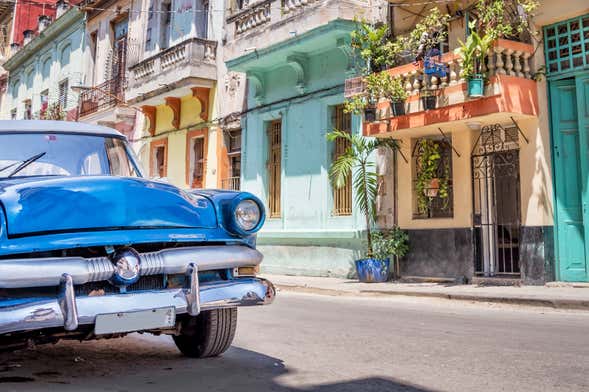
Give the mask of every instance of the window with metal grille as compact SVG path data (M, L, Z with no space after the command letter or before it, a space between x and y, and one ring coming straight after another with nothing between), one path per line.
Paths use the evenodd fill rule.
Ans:
M333 207L332 214L335 216L348 216L352 214L352 193L351 174L346 182L345 186L339 189L333 188ZM351 133L351 114L344 112L344 105L338 105L332 108L332 124L333 128L343 132ZM344 154L350 147L350 142L345 139L339 138L335 140L333 148L333 159L334 161L340 156Z
M544 28L544 38L547 72L550 74L584 68L589 66L589 14L582 16L567 20Z
M205 156L205 141L204 137L199 137L192 139L192 157L193 161L192 164L193 168L191 186L194 188L202 188L204 185L204 178Z
M443 218L449 218L453 217L453 184L452 161L452 149L451 142L445 139L424 138L415 140L412 156L413 164L413 198L414 202L413 215L414 219ZM426 147L421 143L424 139L431 143L428 149L432 149L439 155L434 170L434 174L429 183L418 185L420 174L425 168L428 162L434 154L430 152L426 152Z
M229 190L240 190L241 164L241 139L242 131L240 130L227 131L225 134L229 161L229 170L228 177L222 180L222 188Z
M269 122L267 131L268 135L268 194L269 214L270 218L279 218L281 215L281 143L282 135L281 120Z
M58 101L59 107L63 110L67 109L68 99L69 81L70 80L66 79L59 83L58 90L59 95L58 97Z

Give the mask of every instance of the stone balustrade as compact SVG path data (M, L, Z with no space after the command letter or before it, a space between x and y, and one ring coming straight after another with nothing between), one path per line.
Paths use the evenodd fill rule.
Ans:
M513 41L503 40L499 40L495 46L490 50L482 69L489 79L497 75L506 75L530 79L534 76L532 72L531 58L533 54L533 46ZM453 53L447 53L442 58L442 62L447 66L448 72L445 77L429 76L425 75L423 68L419 66L411 64L391 69L390 72L395 76L401 78L403 84L409 96L418 94L426 90L437 90L463 83L466 81L461 75L462 68L462 62L461 58Z
M145 97L158 91L164 86L171 88L188 78L195 78L215 80L217 76L216 69L217 42L199 38L193 37L134 64L129 67L130 74L129 83L129 88L127 96L130 103L141 101Z
M142 61L130 68L132 72L134 80L137 81L151 76L165 72L179 64L193 62L214 63L216 58L216 42L197 38L192 38L183 42Z
M235 24L235 34L238 35L242 34L259 26L270 22L271 18L271 5L272 1L264 1L252 5L251 7L244 10L238 14L232 19Z
M234 24L234 35L237 37L254 30L259 27L271 23L277 23L289 17L296 12L300 10L305 10L313 5L326 2L326 0L261 0L263 1L249 2L241 9L227 19L227 24Z
M308 5L309 5L315 2L317 0L282 0L282 10L284 14L288 14L289 13L298 10L296 9L301 9Z

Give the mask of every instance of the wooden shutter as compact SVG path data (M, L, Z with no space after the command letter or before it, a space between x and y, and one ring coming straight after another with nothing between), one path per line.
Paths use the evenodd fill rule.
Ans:
M338 189L334 188L333 191L333 215L338 216L348 216L352 214L352 181L351 174L348 178L344 187ZM333 114L332 123L335 129L345 132L351 133L351 114L345 113L343 105L339 105L333 108ZM346 152L351 146L350 142L346 139L338 138L335 142L333 157L334 160Z
M282 134L281 125L281 120L270 122L268 129L268 144L269 148L268 157L269 157L268 164L269 192L269 210L270 218L277 218L281 216L281 138Z
M194 188L202 188L204 184L204 173L205 157L205 153L204 146L205 148L205 143L204 137L199 137L194 139L193 140L193 148L194 166L192 186Z

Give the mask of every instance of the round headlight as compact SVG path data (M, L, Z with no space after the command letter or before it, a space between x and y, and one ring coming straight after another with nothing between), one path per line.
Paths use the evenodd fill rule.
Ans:
M114 265L114 275L112 279L114 284L121 285L129 285L134 283L140 278L141 258L137 251L131 248L120 248L112 257L112 261Z
M258 205L255 201L251 200L242 200L235 209L235 221L240 228L245 231L249 231L253 230L257 226L260 221L261 215L260 209Z

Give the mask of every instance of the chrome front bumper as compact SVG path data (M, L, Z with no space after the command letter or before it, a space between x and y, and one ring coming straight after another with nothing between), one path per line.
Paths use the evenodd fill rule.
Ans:
M271 282L258 278L238 278L233 280L204 283L199 285L197 267L191 263L187 269L190 285L188 289L172 289L113 295L76 297L74 293L74 282L71 275L65 274L61 277L60 296L56 298L0 309L0 334L29 331L58 327L62 327L67 331L75 331L80 325L94 325L98 314L123 313L169 307L173 306L178 314L198 315L202 310L239 306L265 305L271 303L275 296L275 289Z
M29 287L54 287L59 285L63 274L68 274L72 279L75 286L91 282L103 281L111 279L114 273L114 265L108 257L85 258L81 257L52 257L50 258L20 258L0 260L0 289L7 289ZM182 274L187 272L187 266L191 263L197 263L199 271L215 270L259 265L263 258L262 254L258 251L245 246L236 245L184 247L165 249L155 252L141 253L141 276L164 274Z

